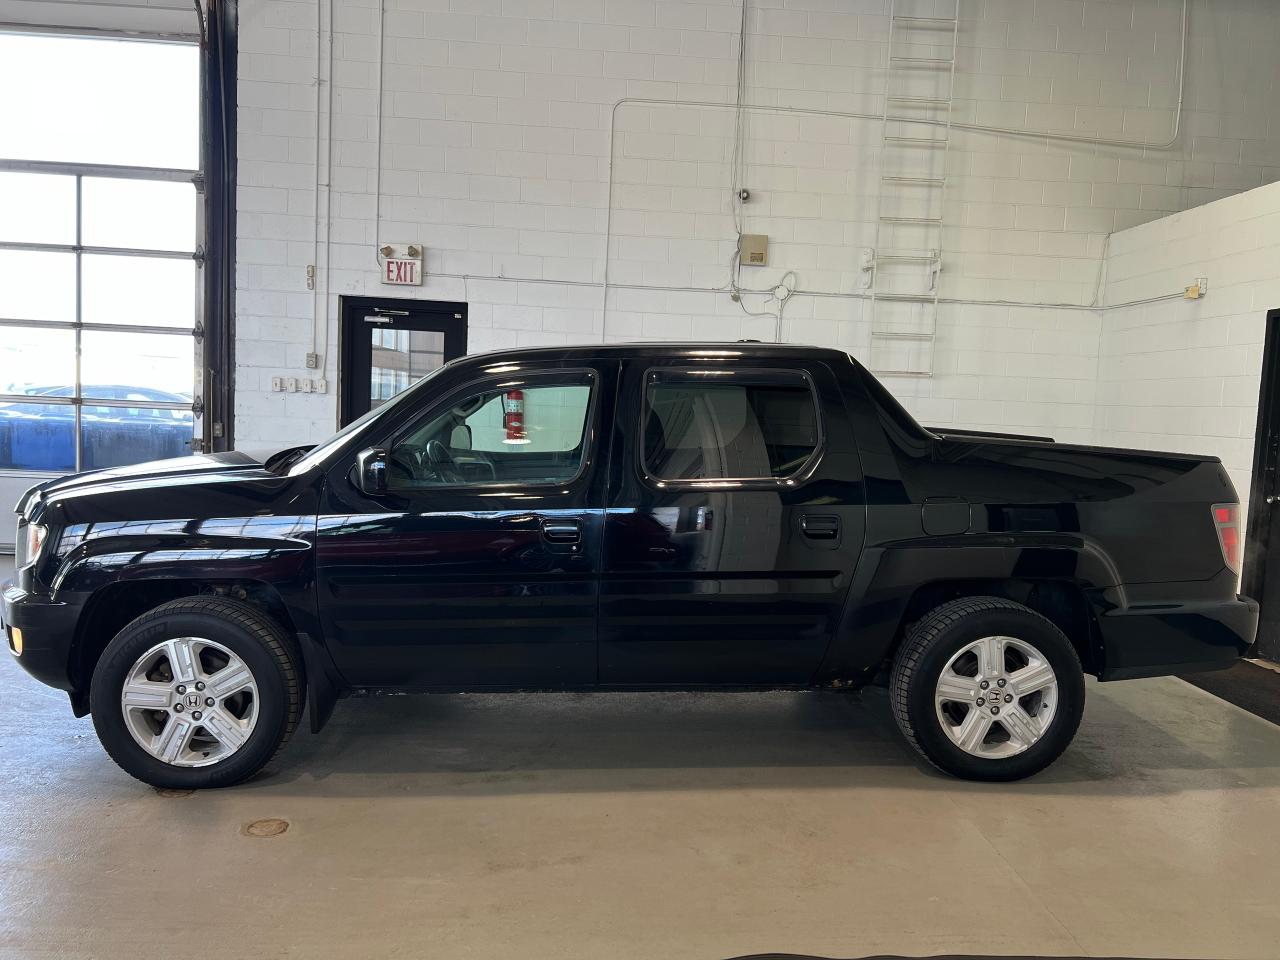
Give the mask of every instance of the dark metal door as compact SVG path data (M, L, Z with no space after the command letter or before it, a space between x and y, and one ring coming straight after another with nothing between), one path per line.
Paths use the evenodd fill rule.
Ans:
M344 297L341 301L341 383L339 389L342 427L395 396L422 377L451 360L464 355L467 349L467 313L465 303Z
M775 363L710 359L702 363L634 360L626 363L614 435L614 468L606 517L600 617L600 683L642 686L804 684L814 676L828 647L863 541L866 521L860 467L833 373L822 364L798 363L780 371Z
M344 677L356 686L569 688L593 685L596 679L596 618L606 464L598 424L611 422L616 362L506 364L482 376L459 380L444 372L423 409L376 441L388 452L388 490L382 495L366 495L351 480L354 455L331 468L318 521L317 552L319 604L329 646ZM503 413L517 390L524 410L519 423Z
M1268 312L1261 382L1242 587L1244 593L1261 602L1261 617L1256 651L1257 655L1273 661L1280 660L1280 362L1280 308Z

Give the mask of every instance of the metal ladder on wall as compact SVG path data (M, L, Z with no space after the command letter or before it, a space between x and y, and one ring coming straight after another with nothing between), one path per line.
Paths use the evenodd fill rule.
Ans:
M880 376L932 377L942 256L942 232L955 74L960 0L954 0L952 17L901 15L899 8L912 0L892 0L890 12L880 168L874 247L866 256L862 269L870 272L871 337L869 367Z

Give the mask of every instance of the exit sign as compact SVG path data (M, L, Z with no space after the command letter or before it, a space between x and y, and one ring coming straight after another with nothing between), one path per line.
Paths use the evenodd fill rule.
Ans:
M422 285L422 258L389 258L383 261L383 269L382 282L386 284L401 285Z

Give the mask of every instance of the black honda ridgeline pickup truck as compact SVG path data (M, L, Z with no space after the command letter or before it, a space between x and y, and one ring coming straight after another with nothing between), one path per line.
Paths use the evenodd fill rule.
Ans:
M886 681L895 719L911 744L939 769L966 778L1009 781L1041 770L1065 750L1082 718L1085 672L1107 681L1227 667L1249 647L1257 628L1258 604L1237 595L1241 535L1237 495L1217 458L1065 445L1042 438L924 429L850 356L830 349L742 343L598 346L512 351L467 357L450 363L318 446L282 451L262 464L242 454L195 456L43 482L19 503L17 578L4 589L3 624L17 662L43 682L68 691L75 715L91 714L103 746L126 772L161 787L233 785L258 771L284 744L309 706L311 729L320 730L338 698L351 692L843 688Z

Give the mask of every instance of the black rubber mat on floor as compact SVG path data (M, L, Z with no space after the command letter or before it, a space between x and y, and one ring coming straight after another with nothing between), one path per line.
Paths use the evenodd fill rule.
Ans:
M1016 955L936 955L928 957L908 957L897 955L880 955L855 958L844 958L844 960L1086 960L1081 957L1073 957ZM770 953L728 958L728 960L840 960L835 958L812 955ZM1093 960L1153 960L1153 958L1121 957L1095 958Z
M1184 680L1273 723L1280 724L1280 672L1242 660L1227 670L1183 676Z

